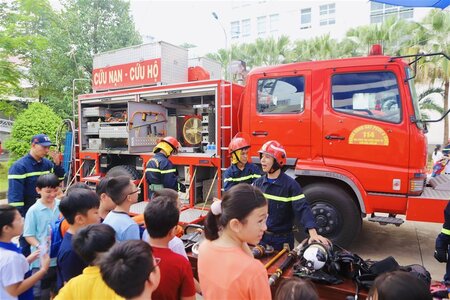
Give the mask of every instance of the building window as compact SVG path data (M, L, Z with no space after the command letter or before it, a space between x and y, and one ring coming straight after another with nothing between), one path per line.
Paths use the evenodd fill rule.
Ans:
M300 28L303 29L311 28L311 19L312 17L311 12L311 8L306 8L308 9L302 9L300 12Z
M246 37L250 36L251 32L251 24L250 19L246 19L241 21L242 29L242 37Z
M376 24L383 23L387 18L393 17L408 20L413 20L414 10L413 8L396 6L381 3L371 2L370 15L370 20L371 24Z
M231 38L234 39L239 38L240 34L240 22L238 21L235 21L231 22Z
M322 26L335 24L336 23L335 18L335 3L331 3L331 4L320 5L319 10L320 8L320 14L319 12L320 18L320 25Z
M266 16L262 16L257 18L257 29L258 37L263 36L266 34Z
M273 33L278 32L279 28L279 14L274 14L269 16L270 20L270 32Z

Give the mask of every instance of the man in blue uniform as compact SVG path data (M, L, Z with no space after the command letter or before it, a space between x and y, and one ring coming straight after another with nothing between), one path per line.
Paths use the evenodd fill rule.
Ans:
M36 182L39 176L45 174L54 173L61 182L64 178L64 170L61 165L60 157L60 153L56 151L50 151L50 146L54 145L46 134L37 134L31 138L31 148L29 153L17 161L10 167L8 175L8 200L9 204L16 207L24 217L27 211L36 201L39 196L36 190ZM22 236L19 240L24 255L27 256L31 248ZM44 157L48 155L52 158L53 162Z
M448 253L450 242L450 201L446 207L444 211L444 222L443 227L441 231L436 239L434 256L438 262L446 263L446 272L444 276L444 280L446 283L450 283L450 262L448 258Z
M250 145L244 138L240 137L234 137L230 143L228 149L231 156L232 162L231 166L227 168L223 175L224 181L224 191L228 190L235 185L242 183L246 183L251 184L258 178L263 174L262 172L255 164L248 162L248 153Z
M55 151L50 151L50 146L54 146L47 135L43 134L37 134L31 140L31 148L29 153L14 163L9 170L8 177L8 182L9 186L8 191L8 201L10 205L17 207L24 217L28 209L28 208L34 204L39 196L36 190L36 181L39 176L45 174L54 173L60 180L64 180L64 170L61 165L60 156L59 152ZM44 157L48 155L52 158L53 162Z
M165 188L169 188L177 191L185 192L185 186L178 182L178 174L177 170L168 158L173 154L177 154L182 145L173 137L167 136L160 141L154 148L153 151L155 154L149 161L145 170L147 183L149 184L149 189L150 193L149 198L151 198L152 192Z
M276 250L281 250L286 242L292 250L294 246L294 236L292 230L294 223L294 217L296 217L304 228L308 231L310 237L309 242L317 242L327 244L331 243L327 239L317 233L315 220L310 207L303 194L301 186L293 179L280 170L286 163L286 153L284 148L279 142L271 140L265 143L259 151L261 160L262 169L267 174L254 181L253 185L260 188L268 201L269 211L267 222L267 229L261 241L263 245L269 244Z

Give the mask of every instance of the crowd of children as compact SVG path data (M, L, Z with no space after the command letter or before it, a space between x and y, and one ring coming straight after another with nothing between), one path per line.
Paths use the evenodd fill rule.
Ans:
M285 243L293 245L292 226L295 215L310 233L310 241L329 243L327 239L317 234L315 221L299 185L281 171L286 159L286 154L282 145L275 141L268 141L259 151L264 174L238 173L246 169L248 144L242 142L232 153L236 154L236 165L228 180L229 186L222 199L214 202L205 219L205 239L200 245L198 257L198 269L199 281L195 280L183 243L177 236L180 213L180 201L174 189L155 189L143 215L146 231L141 231L138 223L129 216L130 206L137 202L140 190L128 176L119 175L102 179L98 184L95 193L88 185L80 184L71 188L61 200L57 198L60 182L57 176L50 174L40 175L36 182L36 188L40 198L28 209L24 220L16 208L9 205L0 205L0 299L37 299L185 299L196 299L196 293L202 293L205 299L272 299L266 270L260 261L254 258L248 245L269 244L278 249ZM395 272L379 277L369 293L369 299L396 299L392 290L406 288L414 279ZM312 283L298 278L293 278L282 283L275 294L275 299L318 299L317 291ZM61 225L58 229L63 237L56 255L49 257L53 223L60 221ZM11 239L22 234L31 247L31 253L27 258ZM415 288L412 292L423 297L409 299L429 299L429 291Z

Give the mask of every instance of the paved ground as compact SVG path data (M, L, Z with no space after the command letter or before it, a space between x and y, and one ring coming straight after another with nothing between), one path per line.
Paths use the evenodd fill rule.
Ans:
M399 227L392 225L388 225L382 226L377 223L373 223L368 221L364 221L362 230L360 235L350 248L348 249L366 259L380 260L389 256L393 256L401 265L416 264L423 264L431 274L434 280L442 280L445 270L445 265L438 262L433 258L435 239L442 227L442 224L407 221Z

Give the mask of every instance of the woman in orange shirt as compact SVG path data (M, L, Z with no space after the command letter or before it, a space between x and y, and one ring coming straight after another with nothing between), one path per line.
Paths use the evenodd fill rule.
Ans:
M198 259L198 270L200 283L205 300L212 299L271 299L271 294L268 282L267 272L262 263L254 258L248 244L256 245L261 239L266 229L266 221L268 214L267 201L260 190L247 184L241 184L233 187L225 193L222 201L214 201L205 221L205 232L206 240L200 244Z

